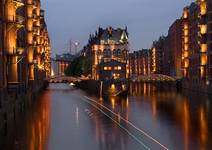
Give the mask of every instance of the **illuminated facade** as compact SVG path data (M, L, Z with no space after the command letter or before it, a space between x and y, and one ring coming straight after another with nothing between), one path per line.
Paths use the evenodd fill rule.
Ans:
M7 116L15 113L15 109L22 108L23 103L26 103L23 99L23 95L27 95L30 93L34 93L44 85L44 81L51 73L51 68L50 57L51 53L50 42L49 38L46 24L44 18L44 12L41 8L40 0L1 0L0 3L0 70L0 128L2 127L1 112L3 113L6 119L4 122L7 122L8 117ZM17 101L12 103L13 102L12 97Z
M130 77L135 77L141 75L150 75L152 71L152 65L151 50L146 49L142 49L144 50L134 51L134 53L130 53L129 56L129 65L130 67L129 66Z
M207 32L211 34L207 34L209 35L208 42L208 52L207 52L209 57L208 60L208 79L211 83L212 79L212 21L211 23L212 18L211 17L207 17L210 19L207 21L207 30L208 28ZM208 16L212 16L212 3L211 1L207 1L207 8Z
M67 68L71 63L71 61L73 61L74 56L70 54L63 54L61 55L56 55L56 66L57 64L56 68L58 69L55 69L55 75L64 75L65 73L65 71Z
M106 80L115 79L128 78L129 76L129 68L128 55L129 51L128 42L128 36L127 27L126 29L122 29L118 28L119 29L114 29L111 27L109 27L105 29L99 28L98 34L97 32L96 35L91 38L93 38L91 46L92 52L92 78L96 80Z
M153 42L153 46L151 50L152 54L151 53L152 59L152 73L155 74L164 74L164 54L165 50L167 47L167 37L163 36L161 36L158 40Z
M212 79L211 66L211 33L210 35L211 25L211 12L212 2L209 0L199 0L196 2L192 3L189 7L185 7L183 11L183 17L182 15L183 23L183 41L182 62L183 76L186 78L199 83L205 83L209 84Z
M174 22L170 27L168 33L168 48L166 48L166 50L164 54L164 58L165 58L164 62L165 67L164 69L165 75L173 76L178 78L182 78L181 60L182 56L182 44L183 40L182 36L182 19L178 19L174 21ZM167 62L169 63L166 63ZM168 65L170 66L167 66Z

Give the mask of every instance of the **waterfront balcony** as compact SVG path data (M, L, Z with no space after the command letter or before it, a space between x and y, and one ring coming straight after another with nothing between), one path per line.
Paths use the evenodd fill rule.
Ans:
M207 33L207 25L200 25L200 33L203 35Z
M189 52L188 51L184 51L183 53L183 57L186 58L190 57L189 56Z
M36 22L38 18L36 14L33 14L33 16L32 14L33 22Z
M207 54L206 53L202 53L200 56L200 65L202 66L206 66L207 64L208 59L207 58Z
M39 36L40 36L40 31L39 27L35 26L33 28L33 34Z
M34 24L35 27L40 27L40 19L37 19Z
M37 7L37 2L34 0L27 0L27 5L33 7L31 8L36 9Z
M25 18L23 16L17 15L15 16L8 16L8 18L7 22L10 24L14 25L18 28L20 28L24 26L25 22Z
M206 1L201 1L199 5L201 6L199 6L200 8L200 15L202 15L203 16L207 14L207 5Z
M17 8L24 6L24 0L11 0L11 2L13 2Z
M200 48L201 46L201 53L207 52L208 47L207 44L201 44Z
M6 55L7 53L7 56L14 56L23 57L24 53L24 48L19 47L19 48L10 47L8 51L7 49Z
M189 66L189 59L188 58L184 58L184 68L188 68Z

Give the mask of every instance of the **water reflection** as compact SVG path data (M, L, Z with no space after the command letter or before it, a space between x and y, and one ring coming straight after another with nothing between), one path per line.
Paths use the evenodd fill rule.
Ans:
M57 147L54 149L61 147L61 149L75 147L84 150L87 146L94 150L120 150L141 149L140 145L136 142L128 135L115 123L109 119L94 107L80 100L85 95L82 91L71 88L62 84L51 87L41 96L34 107L27 113L21 124L17 125L17 129L14 140L10 144L9 150L17 149L24 150L45 150L47 145L52 148ZM137 127L143 130L170 149L176 150L181 149L189 149L193 150L200 149L210 149L212 146L212 114L210 102L211 98L207 96L194 93L179 93L169 86L135 83L130 83L129 87L130 95L126 98L113 97L108 99L100 99L93 97L99 104L98 107L104 110L104 106L115 112L117 116L112 115L106 111L108 115L139 138L146 144L152 144L144 138L140 138L140 134L128 124L125 123L122 118L133 123ZM84 110L89 110L89 113L84 112ZM57 116L63 116L62 119ZM52 127L50 132L51 125Z
M50 98L48 94L44 95L43 95L40 100L38 105L35 107L37 107L35 112L33 112L33 115L28 116L26 120L27 120L26 124L27 132L24 136L27 136L22 138L27 138L26 143L27 141L26 145L29 145L28 150L42 150L46 149L46 143L48 142L48 138L50 125Z
M96 142L99 146L98 150L125 150L130 149L129 146L129 137L126 132L122 130L118 124L119 124L128 131L128 126L124 124L123 123L123 119L122 121L121 117L127 120L128 120L129 115L128 110L129 106L129 102L128 98L126 99L116 97L112 97L108 99L104 99L98 98L93 97L93 99L96 99L96 103L93 103L96 105L104 111L108 116L106 116L101 112L97 110L94 107L90 106L91 112L95 114L92 116L95 116L92 121L94 121L95 127L95 131L94 129ZM117 115L113 115L109 110L113 111Z
M130 95L131 95L130 99L134 99L134 98L138 101L145 101L149 99L149 103L151 106L152 116L154 119L161 118L167 118L163 121L167 121L167 127L171 129L169 130L175 135L177 130L169 126L175 124L178 130L181 126L181 132L183 136L183 149L187 150L188 149L207 149L211 146L212 142L211 136L209 130L211 131L212 128L210 123L208 122L212 120L210 109L208 102L209 97L205 95L199 95L196 93L180 93L176 92L174 88L170 88L170 86L166 86L147 84L131 83L129 87L130 87ZM178 134L174 139L178 137L180 137ZM200 147L198 148L194 146ZM176 130L172 131L170 130Z
M41 96L39 101L33 103L34 106L30 107L30 111L29 109L24 116L20 117L18 121L16 123L13 128L15 129L14 134L8 135L9 136L5 138L4 144L5 142L5 147L2 148L5 150L44 150L46 149L46 145L48 141L49 132L50 126L50 98L48 94L45 94Z

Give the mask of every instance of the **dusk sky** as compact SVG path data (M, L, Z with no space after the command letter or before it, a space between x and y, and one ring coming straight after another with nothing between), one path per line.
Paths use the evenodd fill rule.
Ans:
M138 50L144 48L150 48L153 40L156 40L162 34L166 35L169 27L174 21L177 18L181 16L183 7L187 5L194 0L43 0L42 5L46 12L46 19L50 35L52 50L52 54L59 53L68 52L70 40L75 41L79 41L80 45L79 49L86 44L90 33L94 33L99 26L104 27L111 26L115 28L128 26L128 30L129 34L131 51Z

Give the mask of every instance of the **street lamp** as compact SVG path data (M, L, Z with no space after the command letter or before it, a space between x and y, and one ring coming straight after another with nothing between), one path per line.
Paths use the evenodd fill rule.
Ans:
M75 56L77 53L77 49L80 44L79 42L76 42L74 43L75 47Z

